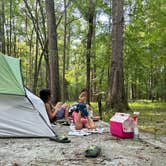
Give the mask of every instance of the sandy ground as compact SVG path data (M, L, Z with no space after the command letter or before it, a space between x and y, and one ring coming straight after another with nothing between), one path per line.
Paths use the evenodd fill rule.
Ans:
M157 138L152 135L145 133L140 133L140 140L126 139L120 139L110 135L108 125L102 122L98 122L97 125L99 128L104 127L106 132L102 134L92 134L88 136L69 136L71 143L64 144L55 142L48 139L0 139L0 166L64 166L100 166L104 165L109 166L116 166L120 165L127 166L166 166L166 136L159 137ZM84 156L84 152L89 145L99 145L102 150L100 155L96 158L87 158ZM53 128L60 134L68 134L69 128L68 126L62 126L58 124Z

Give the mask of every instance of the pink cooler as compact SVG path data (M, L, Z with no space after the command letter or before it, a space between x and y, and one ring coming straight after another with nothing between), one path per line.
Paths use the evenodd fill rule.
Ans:
M134 136L134 125L133 120L130 116L130 114L122 113L115 113L115 114L110 120L110 133L113 135L123 138L133 138Z

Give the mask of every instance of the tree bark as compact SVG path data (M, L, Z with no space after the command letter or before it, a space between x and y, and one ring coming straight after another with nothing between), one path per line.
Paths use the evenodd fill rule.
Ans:
M93 60L92 73L92 79L93 83L91 89L92 93L91 94L91 100L95 102L96 100L97 102L97 97L96 93L97 89L97 84L96 77L97 73L96 69L97 71L96 66L96 40L95 42L96 36L96 14L94 14L93 25L93 34L92 39L93 37L93 49L94 47L92 54L93 59L91 60Z
M38 52L39 44L39 40L38 42L39 36L38 32L37 34L36 32L36 43L35 56L35 60L34 64L35 62L34 73L34 80L33 87L33 91L36 95L37 84L38 78L38 74L37 76L38 72L37 74L38 66L38 58L39 50ZM38 7L38 2L36 1L35 15L36 21L36 28L39 29L38 18L38 14L37 7L38 9L37 5Z
M95 8L93 0L90 0L88 16L88 23L89 29L88 27L87 41L86 52L87 50L86 55L86 67L87 65L86 73L86 87L88 92L87 99L87 103L91 102L90 101L90 73L91 57L91 49L92 45L93 29L93 24L94 14Z
M125 94L124 87L123 60L123 0L112 0L112 24L113 22L112 29L112 53L110 57L110 61L109 78L109 86L107 99L106 106L107 109L111 107L115 113L117 111L123 112L125 111L129 108L128 105L127 100Z
M54 0L46 0L45 3L46 7L47 19L48 37L48 53L50 60L50 84L51 92L53 96L53 103L55 103L59 101L60 99L60 92L59 75L59 70L58 55L57 38L56 23L56 19L54 9Z
M14 17L13 22L13 54L16 58L17 54L16 56L17 52L16 54L17 47L17 43L16 45L17 39L16 30L15 26L16 28L16 21Z
M5 20L4 7L4 0L1 0L0 3L0 8L1 6L0 11L0 40L1 44L0 42L0 48L1 52L5 54L5 32L4 28L5 24Z
M10 15L10 21L9 22L10 26L9 35L10 33L9 38L9 54L11 57L12 51L11 53L12 45L12 8L13 4L12 6L12 0L10 0L10 7L9 11Z
M163 97L165 102L166 102L166 64L164 67L164 89L163 87L164 91Z
M131 87L131 93L132 99L136 99L136 91L137 93L136 88L136 83L133 81L132 80Z
M64 102L66 98L65 93L66 95L65 91L67 90L65 82L66 82L65 79L65 71L66 67L65 69L66 63L66 41L67 37L66 39L67 33L67 27L66 29L67 25L67 9L66 0L64 0L64 39L63 54L63 65L62 80L62 101Z

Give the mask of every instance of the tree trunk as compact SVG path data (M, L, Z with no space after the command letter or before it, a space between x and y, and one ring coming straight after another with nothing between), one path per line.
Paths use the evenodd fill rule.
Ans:
M69 67L70 53L70 49L71 37L71 26L69 22L68 26L68 30L67 41L67 49L66 62L66 68L68 71Z
M39 35L40 34L36 33L36 42L35 57L35 61L34 76L33 91L36 95L37 84L38 78L38 72L37 74L38 66L38 51L39 47L38 49L39 45L38 41ZM36 0L35 18L36 18L36 28L38 29L39 28L38 21L38 11L37 10L38 6L37 8L38 4Z
M25 33L27 34L27 38L28 42L27 40L29 46L28 61L27 59L29 66L28 71L29 69L28 80L28 86L31 90L32 88L32 82L33 84L32 75L32 71L33 65L32 60L33 62L32 57L32 47L33 41L32 43L33 38L34 28L33 28L29 38L28 37L28 32ZM26 30L27 32L27 26L28 26L26 22ZM26 21L27 23L27 18Z
M131 93L132 99L136 99L136 83L133 81L131 84Z
M6 33L6 51L8 55L10 55L9 52L9 46L10 48L9 41L9 30L7 28ZM9 24L9 20L7 19L6 18L7 24L8 25Z
M90 0L89 8L88 23L89 27L87 37L87 43L86 52L87 50L86 57L86 63L87 67L86 76L86 87L88 92L87 99L87 103L91 102L90 101L90 69L91 51L92 44L93 30L93 25L94 13L95 9L93 0Z
M16 56L17 52L16 54L17 47L16 42L17 42L16 29L15 30L16 25L16 21L17 20L13 19L13 54L16 58L17 54Z
M165 103L166 101L166 64L164 67L164 88L163 86L164 92L163 96Z
M99 115L101 120L102 120L102 101L101 103L102 99L102 94L98 94L97 98L98 106Z
M12 53L11 51L12 47L12 0L10 0L10 7L9 11L10 15L10 22L9 20L10 24L10 26L9 35L10 33L9 38L9 55L13 54Z
M96 30L95 26L96 28L96 14L94 14L94 16L93 23L94 21L93 25L94 29L93 27L93 47L94 47L92 55L93 55L93 59L91 60L93 60L92 73L92 80L93 82L91 90L92 91L91 96L91 100L95 102L96 100L97 102L97 97L96 93L97 89L96 72L97 72L96 69L96 44L95 39L96 33L95 29Z
M107 109L111 107L115 113L117 111L122 112L126 111L129 107L128 106L127 100L125 94L124 87L123 60L123 0L112 0L112 24L113 22L112 29L112 53L110 59L109 79L109 86L107 99L106 106Z
M59 101L60 99L60 91L59 76L59 72L58 55L57 38L56 23L56 19L54 9L54 0L46 0L45 3L46 7L47 19L48 37L48 53L50 60L50 82L51 92L53 96L53 103L55 103Z
M5 32L4 28L5 24L5 20L4 7L4 0L1 0L0 3L0 8L1 6L0 11L0 51L5 54Z
M66 95L65 91L67 90L65 82L66 82L65 79L65 71L66 67L65 69L66 63L66 41L67 37L66 39L67 33L67 27L66 29L67 25L67 9L66 0L64 0L64 40L63 55L63 64L62 79L62 101L64 102L66 99L65 93Z

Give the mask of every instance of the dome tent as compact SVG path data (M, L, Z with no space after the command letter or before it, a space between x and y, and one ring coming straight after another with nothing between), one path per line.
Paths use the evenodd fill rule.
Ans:
M9 56L4 55L0 53L0 109L0 137L52 137L56 136L56 135L51 126L43 101L38 97L31 92L26 88L24 87L22 77L21 70L21 66L20 59Z

